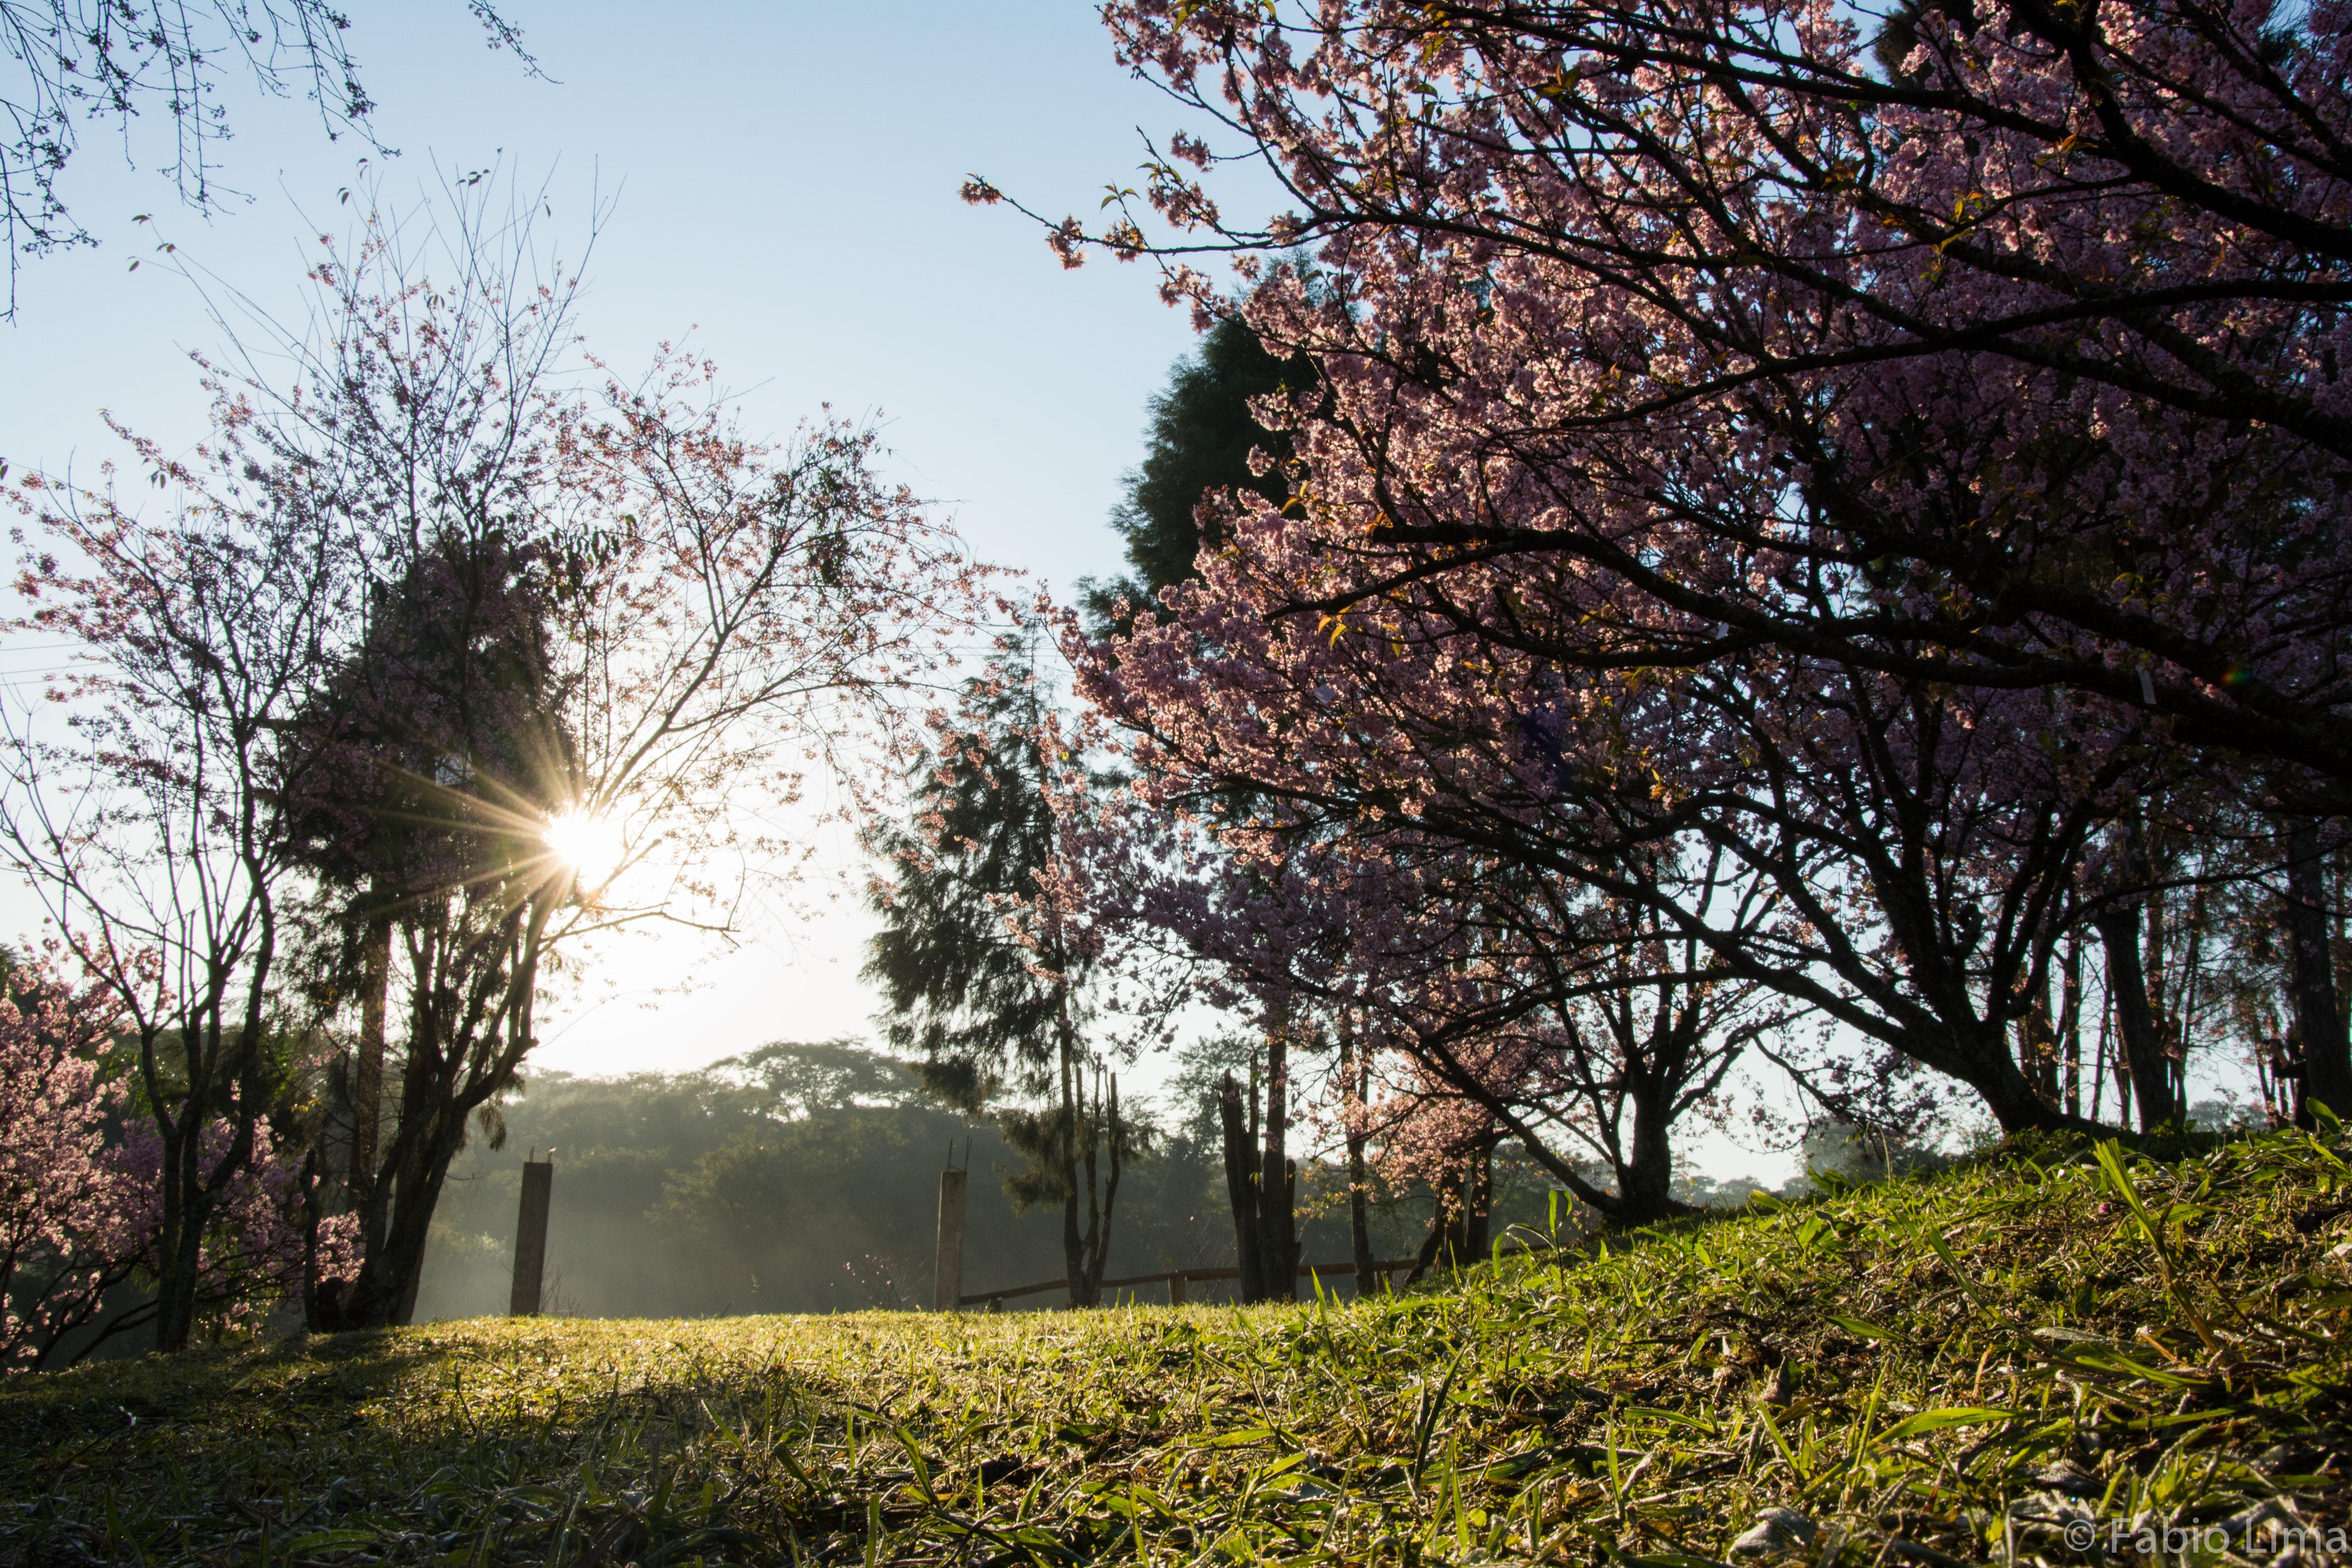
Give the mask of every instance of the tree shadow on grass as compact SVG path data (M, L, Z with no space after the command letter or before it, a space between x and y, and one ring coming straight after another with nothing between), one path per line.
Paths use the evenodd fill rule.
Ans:
M677 1532L634 1491L614 1500L577 1496L587 1468L644 1491L656 1467L723 1409L739 1421L778 1418L814 1380L786 1369L762 1324L541 1321L486 1320L257 1343L104 1363L0 1383L0 1568L65 1562L162 1560L269 1561L329 1549L404 1561L446 1555L461 1540L494 1542L487 1561L541 1561L561 1535L592 1528L612 1549Z

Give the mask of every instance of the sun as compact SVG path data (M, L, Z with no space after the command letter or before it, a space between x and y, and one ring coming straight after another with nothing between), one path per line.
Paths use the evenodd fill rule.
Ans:
M625 845L619 826L610 819L575 805L549 817L542 830L542 838L553 858L571 868L583 888L599 887L617 871L625 854Z

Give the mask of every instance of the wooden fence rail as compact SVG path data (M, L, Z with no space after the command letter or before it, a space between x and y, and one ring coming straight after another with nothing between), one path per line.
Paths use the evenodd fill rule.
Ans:
M1158 1284L1169 1286L1171 1304L1183 1304L1188 1282L1239 1279L1240 1269L1229 1267L1196 1268L1102 1280L1102 1289ZM1068 1288L1066 1279L1057 1279L1042 1283L960 1297L960 1306L987 1304L992 1311L1003 1300ZM1317 1274L1328 1279L1354 1275L1352 1261L1331 1264L1300 1264L1297 1275L1302 1279ZM1377 1261L1372 1267L1375 1273L1408 1271L1415 1266L1416 1259Z

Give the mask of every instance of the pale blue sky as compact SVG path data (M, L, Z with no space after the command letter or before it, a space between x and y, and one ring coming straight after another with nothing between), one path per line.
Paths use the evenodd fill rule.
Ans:
M394 195L430 179L432 163L463 171L502 158L528 180L555 170L553 234L577 236L596 186L619 199L592 263L583 321L593 347L623 367L686 333L739 390L751 431L782 433L824 401L852 416L882 414L898 475L955 519L980 555L1067 586L1119 561L1105 516L1139 451L1146 400L1192 340L1188 317L1159 303L1149 270L1101 262L1066 273L1017 214L961 203L958 184L974 170L1046 211L1091 213L1107 181L1129 179L1141 153L1136 126L1166 129L1172 108L1112 63L1108 37L1084 2L655 6L500 0L552 82L526 79L511 56L488 51L461 0L355 1L352 46L380 109L373 128L404 156L384 165ZM184 355L215 342L195 290L155 260L141 212L193 262L274 310L293 308L314 222L340 223L335 199L366 147L325 140L311 107L237 93L222 181L251 195L207 222L175 205L160 174L126 168L120 142L94 131L61 188L103 247L31 262L20 279L21 322L0 330L0 454L18 468L91 465L114 450L98 413L106 407L174 448L202 437L203 402ZM866 921L848 900L825 920L771 921L724 960L677 941L608 955L622 997L572 1019L553 1018L544 1062L575 1070L689 1066L771 1039L866 1032L873 1001L854 980ZM0 679L37 668L38 650L0 655ZM646 1001L692 974L695 993ZM133 142L142 165L161 149Z
M657 7L501 0L554 82L526 79L510 56L488 52L459 0L354 6L353 46L380 108L374 130L404 156L388 166L394 193L429 175L428 161L464 170L503 157L527 178L556 169L556 233L577 234L595 184L620 199L594 260L585 321L593 344L623 363L686 331L741 389L752 426L782 428L824 400L851 413L883 410L904 472L921 492L949 503L982 554L1067 581L1117 561L1102 516L1138 449L1144 399L1192 339L1186 318L1159 304L1148 271L1102 263L1066 274L1016 214L964 206L954 192L975 168L1046 209L1091 211L1105 182L1129 176L1139 154L1134 126L1169 123L1166 101L1112 64L1107 37L1085 3ZM21 467L107 449L95 411L109 405L160 436L196 433L199 406L180 353L211 338L190 289L153 264L126 271L152 244L129 219L146 211L190 258L266 302L291 300L305 256L304 214L329 220L364 147L326 142L308 104L239 98L223 180L252 195L207 224L173 205L158 174L129 172L105 132L90 135L64 187L105 248L32 262L22 278L23 322L0 333L0 452Z

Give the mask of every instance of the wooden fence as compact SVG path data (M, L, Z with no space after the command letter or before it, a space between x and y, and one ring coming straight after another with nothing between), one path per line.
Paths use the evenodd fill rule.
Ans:
M1101 1281L1103 1290L1163 1283L1168 1287L1170 1305L1185 1304L1189 1281L1238 1279L1241 1271L1236 1268L1207 1268L1151 1274ZM1041 1283L959 1297L959 1306L984 1305L993 1312L1004 1300L1067 1288L1066 1279L1057 1279ZM1495 1249L1498 1255L1552 1250L1559 1245L1546 1238L1520 1235L1505 1237ZM1316 1275L1327 1279L1353 1277L1355 1264L1350 1261L1327 1264L1300 1264L1297 1276L1303 1279ZM1376 1274L1392 1274L1412 1270L1417 1259L1375 1261L1371 1268Z

